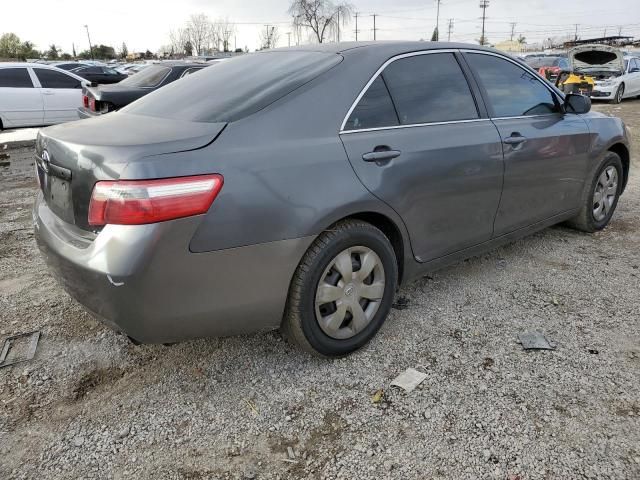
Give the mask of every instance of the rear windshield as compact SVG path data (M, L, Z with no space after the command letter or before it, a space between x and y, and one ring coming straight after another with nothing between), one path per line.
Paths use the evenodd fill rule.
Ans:
M153 65L144 69L121 81L119 84L132 87L154 87L160 84L171 70L170 67L159 65Z
M338 64L343 58L337 54L305 51L273 51L243 55L221 62L213 67L206 68L157 90L126 107L121 111L134 114L168 118L197 122L230 122L254 113L286 95Z

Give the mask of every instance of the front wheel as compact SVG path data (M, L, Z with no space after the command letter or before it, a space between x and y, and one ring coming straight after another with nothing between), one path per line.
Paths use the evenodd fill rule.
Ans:
M339 223L321 234L310 247L301 261L293 277L281 330L286 338L306 350L319 355L329 357L345 355L365 345L377 332L384 322L390 310L397 283L398 271L395 253L387 237L373 225L359 220L348 220Z
M595 170L594 174L583 195L583 205L579 214L568 222L570 226L583 231L591 233L602 229L607 226L616 208L623 184L623 169L620 157L615 152L608 152Z
M623 82L622 84L619 85L618 90L617 88L613 101L612 99L612 103L617 104L621 103L623 99L624 95L625 86Z

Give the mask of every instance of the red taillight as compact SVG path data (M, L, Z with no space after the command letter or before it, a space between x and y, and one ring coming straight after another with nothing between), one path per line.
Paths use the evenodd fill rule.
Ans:
M95 111L96 111L96 102L95 98L91 97L90 99L89 97L89 106L90 110Z
M89 97L87 95L83 95L83 105L85 108L89 108Z
M100 181L95 184L90 201L88 219L90 225L99 226L110 224L132 225L153 223L195 215L206 213L223 186L223 177L218 174L206 175L150 180Z

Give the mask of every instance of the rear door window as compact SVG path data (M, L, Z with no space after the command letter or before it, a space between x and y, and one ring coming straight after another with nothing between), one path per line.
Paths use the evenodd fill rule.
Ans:
M4 87L7 88L33 88L33 83L27 69L25 68L0 68L0 88Z
M46 69L36 68L34 70L43 88L62 89L71 89L80 87L80 81L70 76L58 71Z
M389 93L382 76L378 76L369 87L356 106L349 117L344 127L344 130L353 130L394 126L399 125L399 120Z
M511 117L550 114L560 111L554 96L536 75L505 59L493 55L469 53L466 57L480 83L484 88L494 117Z
M397 60L388 65L382 74L387 85L398 114L400 124L404 125L477 119L478 113L474 99L462 70L455 57L452 53L437 53L433 54L416 55Z

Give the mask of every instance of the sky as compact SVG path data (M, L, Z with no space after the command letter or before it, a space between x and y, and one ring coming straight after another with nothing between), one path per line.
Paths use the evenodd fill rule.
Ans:
M93 45L102 44L114 46L118 50L125 41L129 51L157 51L161 46L169 44L168 31L183 26L191 14L203 13L212 19L227 18L236 24L236 35L231 38L231 46L253 50L259 46L259 34L266 24L277 25L280 34L278 46L287 46L291 24L287 11L290 0L70 0L0 0L0 33L14 32L23 40L34 41L38 50L45 50L53 43L66 52L71 52L73 43L78 53L89 48L84 24L88 25ZM574 34L577 25L579 37L584 38L622 33L640 39L640 0L610 0L606 2L593 0L491 0L486 12L486 37L492 43L510 39L513 22L515 36L524 35L528 42ZM406 40L430 39L436 23L436 0L352 0L358 15L359 40L373 40L373 14L376 14L377 40L401 39ZM480 37L481 13L478 0L442 0L440 7L440 40L447 40L448 19L453 18L452 41L475 42ZM355 24L353 20L341 32L341 40L355 40Z

